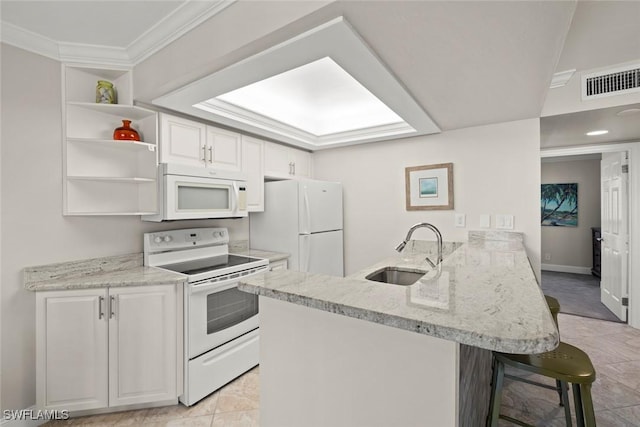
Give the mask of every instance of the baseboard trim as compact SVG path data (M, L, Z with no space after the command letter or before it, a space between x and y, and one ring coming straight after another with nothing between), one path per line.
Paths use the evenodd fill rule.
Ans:
M562 272L580 274L591 275L591 268L589 267L570 266L564 265L542 264L540 268L544 271Z
M50 420L44 419L6 419L4 410L0 419L0 427L36 427L42 425ZM38 412L35 406L32 406L25 409L25 413L29 413L30 410L34 415Z

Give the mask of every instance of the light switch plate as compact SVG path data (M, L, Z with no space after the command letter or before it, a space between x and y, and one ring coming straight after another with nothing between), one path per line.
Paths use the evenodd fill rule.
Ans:
M465 227L466 225L466 215L462 213L455 213L454 216L454 223L455 227Z
M491 216L488 214L484 214L480 215L479 227L482 228L490 228L491 226Z
M512 215L496 215L496 229L512 230L514 227L514 216Z

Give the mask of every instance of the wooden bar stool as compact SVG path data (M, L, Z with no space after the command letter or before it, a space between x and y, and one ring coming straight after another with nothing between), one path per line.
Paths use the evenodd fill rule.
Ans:
M568 426L572 425L567 389L570 382L573 390L577 424L581 427L596 427L595 417L591 394L591 385L595 380L595 370L587 354L578 348L560 341L559 346L554 350L545 353L528 355L498 353L494 352L494 361L492 385L490 403L490 412L487 422L487 426L494 427L498 425L498 419L501 418L522 426L534 427L521 421L505 415L500 415L501 397L506 365L561 381L561 397L565 412L565 418ZM556 388L520 378L519 380L552 389Z

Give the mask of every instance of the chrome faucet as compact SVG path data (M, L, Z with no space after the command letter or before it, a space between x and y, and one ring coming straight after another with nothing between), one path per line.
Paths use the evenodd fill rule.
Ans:
M431 230L435 233L437 240L437 247L438 251L436 264L434 264L427 256L426 261L434 268L442 262L443 258L442 253L443 249L442 236L440 232L436 227L431 224L422 222L414 225L409 229L406 238L394 249L399 252L402 252L415 230L419 228L427 228Z

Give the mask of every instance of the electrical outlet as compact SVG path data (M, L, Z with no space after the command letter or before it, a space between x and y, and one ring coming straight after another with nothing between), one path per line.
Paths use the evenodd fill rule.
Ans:
M466 215L462 213L455 213L454 216L454 223L455 227L465 227L466 225Z
M480 219L479 224L480 228L490 228L491 226L491 216L488 214L482 214L481 216L480 214Z
M545 253L544 256L544 260L546 261L550 261L551 259L551 253Z

